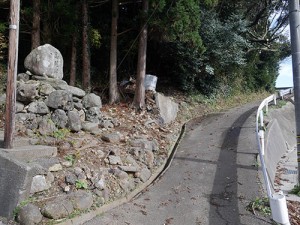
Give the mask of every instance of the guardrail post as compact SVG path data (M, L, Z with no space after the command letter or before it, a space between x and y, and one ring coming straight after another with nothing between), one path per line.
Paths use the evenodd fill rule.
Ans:
M263 110L261 110L260 113L260 124L259 133L261 148L261 152L264 157L264 129L263 131L264 127L264 121L263 123L264 119Z
M260 127L261 125L260 131L263 126L264 128L264 125L263 120L264 122L263 110L261 110L260 113Z
M276 95L275 93L273 97L274 101L274 105L276 105L277 104L276 99Z
M260 131L259 129L259 134L261 146L261 152L264 157L264 147L265 149L264 140L264 131L262 128Z
M281 191L278 193L274 193L270 198L270 204L272 215L273 220L278 223L285 225L290 225L288 211L287 207L286 198Z
M286 198L282 192L272 194L271 188L264 159L264 147L265 149L264 140L264 135L265 131L264 122L264 115L263 108L266 107L266 112L268 112L268 105L273 99L276 106L276 95L272 95L274 96L270 96L264 100L262 102L258 108L256 116L256 133L257 141L259 145L259 156L261 161L261 165L267 192L270 204L272 215L272 217L274 221L283 225L290 225L288 214L288 211L286 202ZM287 92L280 92L280 96L284 96Z

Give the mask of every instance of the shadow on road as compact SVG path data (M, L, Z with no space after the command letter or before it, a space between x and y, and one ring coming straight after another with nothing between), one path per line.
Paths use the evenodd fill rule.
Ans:
M238 206L238 198L237 193L238 189L237 174L237 169L242 166L237 164L237 149L240 133L243 125L249 117L256 109L256 106L243 114L238 118L235 121L224 133L224 137L219 157L217 163L217 168L214 180L213 188L212 193L210 197L209 224L213 225L220 224L220 221L222 221L222 225L235 225L241 224Z

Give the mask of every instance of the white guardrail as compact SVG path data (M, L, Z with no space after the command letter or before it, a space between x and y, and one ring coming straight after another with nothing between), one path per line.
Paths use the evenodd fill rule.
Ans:
M265 144L264 135L265 131L264 124L264 108L266 113L268 113L268 106L272 101L276 106L276 99L278 95L274 94L263 100L258 108L256 116L256 134L258 145L259 153L263 175L268 196L270 204L272 215L273 220L278 223L286 225L290 225L287 206L286 199L285 195L281 192L273 193L272 192L270 181L267 172L267 170L264 158L265 154L265 147L264 142ZM279 95L282 99L285 94L291 94L293 90L288 88L287 90L283 90L279 92Z
M292 94L293 92L293 88L287 88L289 89L279 90L278 94L281 99L283 99L285 95Z

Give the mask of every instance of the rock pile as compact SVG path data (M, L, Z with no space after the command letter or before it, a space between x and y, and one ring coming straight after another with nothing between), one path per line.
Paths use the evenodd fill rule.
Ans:
M147 182L158 168L163 168L165 162L168 155L168 148L174 131L163 128L165 124L170 123L177 115L178 105L165 96L151 91L146 93L146 109L151 114L137 113L127 107L107 110L102 104L101 98L95 94L86 92L78 88L70 86L64 81L62 72L63 60L59 51L50 45L46 44L35 49L25 58L25 67L28 71L24 73L18 74L17 90L16 121L18 131L33 135L40 134L40 139L62 134L60 129L66 128L74 132L71 137L65 137L60 143L56 143L59 149L57 157L31 159L27 166L34 168L35 174L32 178L30 196L36 200L19 209L18 218L21 224L42 224L50 219L59 220L79 212L83 212L91 208L95 208L122 197L137 189ZM163 132L163 137L158 133ZM108 116L103 114L109 112Z
M35 49L25 58L25 68L29 71L17 75L17 91L16 120L19 131L25 131L29 133L33 131L37 131L43 135L48 135L60 128L67 128L75 132L82 130L92 131L100 126L112 126L104 120L100 110L102 106L101 98L93 93L88 94L79 88L70 86L63 80L63 59L61 53L51 45L47 44Z

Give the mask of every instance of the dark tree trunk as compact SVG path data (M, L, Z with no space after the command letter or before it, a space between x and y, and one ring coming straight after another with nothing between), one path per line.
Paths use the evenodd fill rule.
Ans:
M46 43L51 44L52 40L51 27L51 15L52 7L52 2L53 1L49 0L47 2L47 12L43 15L42 20L42 28L43 26L42 33L42 39L43 43Z
M137 77L135 94L134 98L133 105L136 109L143 109L145 104L145 89L144 84L146 69L146 63L147 43L147 31L146 16L148 12L149 3L148 0L143 0L142 3L143 7L142 9L144 14L141 33L139 39L138 59L137 68Z
M40 4L41 4L40 0L33 0L33 11L32 26L31 41L31 45L32 43L31 49L38 48L36 47L40 46L40 18L41 20Z
M71 86L75 86L76 76L76 70L77 62L76 64L77 54L77 36L75 33L72 39L71 54L70 72L70 84Z
M117 84L117 35L118 15L118 0L112 0L112 14L111 35L111 40L110 61L110 72L109 93L109 103L111 104L115 103L120 100L119 99L120 97Z
M83 0L82 5L82 20L83 24L82 39L82 78L83 89L87 91L89 91L91 87L90 82L90 61L89 48L88 29L88 4L87 0Z

